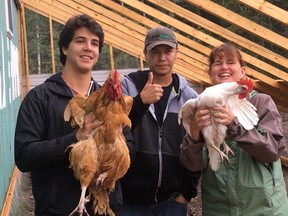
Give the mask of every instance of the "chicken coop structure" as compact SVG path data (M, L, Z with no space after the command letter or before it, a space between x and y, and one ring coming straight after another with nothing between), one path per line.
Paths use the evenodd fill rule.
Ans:
M145 34L150 28L160 25L164 25L174 30L179 43L179 51L178 58L175 64L174 70L185 77L191 84L202 89L211 84L208 74L208 56L212 48L226 41L231 41L240 47L244 58L247 63L247 74L254 82L256 90L271 95L280 111L288 112L288 15L287 8L281 8L267 0L235 0L234 4L245 9L251 9L254 15L263 16L272 22L283 27L283 32L277 32L255 22L249 17L243 16L214 1L208 0L187 0L179 1L157 0L28 0L1 0L1 4L6 7L0 7L1 19L0 23L1 41L0 46L1 54L0 67L0 122L1 126L0 163L0 208L3 216L9 215L12 201L17 185L17 177L19 172L15 166L14 159L14 132L18 110L24 96L33 86L32 77L29 72L29 64L25 23L25 10L28 9L48 18L50 24L51 56L54 57L52 21L62 24L73 15L84 13L90 15L102 25L105 33L105 44L109 45L111 60L111 68L114 70L113 47L139 59L141 68L144 69L144 62L143 47ZM36 85L42 82L48 75L38 75ZM51 64L55 74L55 63L53 57ZM193 6L195 10L187 10L187 5ZM235 29L241 30L242 34L235 33ZM280 52L273 51L272 46L277 48ZM226 22L227 26L220 25L220 22ZM251 40L250 35L260 40ZM204 18L204 12L210 19ZM267 46L268 42L271 46Z

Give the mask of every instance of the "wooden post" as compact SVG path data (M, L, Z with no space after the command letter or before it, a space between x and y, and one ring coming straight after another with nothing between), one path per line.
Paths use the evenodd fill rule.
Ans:
M10 183L3 206L1 214L1 216L9 216L10 211L12 203L14 193L17 180L17 179L19 172L18 168L15 166L11 179Z
M25 67L26 73L27 90L27 93L30 89L30 88L29 67L28 53L27 38L26 23L25 18L25 11L23 8L23 11L21 15L22 15L23 25L23 30L24 44L24 48L25 54L24 52L25 58L25 63L26 69Z
M54 45L53 30L52 20L52 16L50 14L49 16L49 21L50 37L51 50L52 66L52 71L54 75L56 70L55 67L55 60Z
M114 71L115 67L114 62L113 47L111 43L108 43L109 47L110 59L111 67L111 71Z
M140 62L140 66L141 70L144 70L144 67L143 58L141 54L139 58Z

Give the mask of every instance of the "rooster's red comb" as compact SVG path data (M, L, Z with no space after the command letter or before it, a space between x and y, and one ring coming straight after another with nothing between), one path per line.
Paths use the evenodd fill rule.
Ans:
M237 81L237 84L241 85L245 85L249 88L246 90L250 93L253 89L254 85L252 80L246 77L247 78L239 79L241 80Z

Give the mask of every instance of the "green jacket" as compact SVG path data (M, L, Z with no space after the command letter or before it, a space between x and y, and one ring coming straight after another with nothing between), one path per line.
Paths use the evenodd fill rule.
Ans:
M250 156L246 151L238 147L236 142L231 142L227 145L234 151L234 156L230 157L230 165L225 161L215 173L208 166L203 170L202 183L202 210L203 216L229 216L277 216L284 216L288 214L288 206L287 195L282 170L280 160L272 163L263 163Z

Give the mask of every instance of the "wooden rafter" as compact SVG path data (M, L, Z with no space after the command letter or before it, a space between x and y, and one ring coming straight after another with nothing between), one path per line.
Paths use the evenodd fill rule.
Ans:
M196 6L213 14L218 17L236 25L244 29L249 32L258 36L284 49L288 50L288 47L287 38L284 37L260 25L229 10L210 0L186 0L186 1L191 3Z
M221 36L226 39L235 43L242 47L255 53L278 64L288 68L288 59L266 48L255 43L224 28L198 15L193 13L178 5L168 0L148 0L148 1L161 7L173 13L175 13L179 16L184 18L193 23ZM250 55L246 55L245 58L248 63L252 64L257 67L281 79L288 81L288 74L258 59L253 57Z
M271 17L272 18L287 25L288 25L288 12L272 4L265 0L252 0L254 1L248 0L237 0L242 3L243 3L248 6L255 9L255 10L259 11L264 14Z
M208 65L208 56L210 52L210 48L197 41L201 40L213 46L217 46L222 42L179 21L145 4L141 1L131 0L121 0L125 3L123 6L110 0L95 0L91 1L85 0L40 0L22 0L24 7L43 15L63 24L69 18L73 15L81 13L85 13L95 18L103 27L105 34L105 43L110 44L110 48L114 47L140 59L142 67L144 58L143 51L144 40L146 32L151 28L159 24L146 16L131 10L124 6L127 4L137 10L168 24L173 28L177 29L176 36L179 42L179 54L174 69L185 77L188 81L199 84L202 86L209 86L211 83L207 73ZM247 74L255 80L255 87L258 91L270 94L282 110L288 110L288 83L287 85L288 77L287 72L281 70L244 52L243 57L249 64L255 66L252 68L248 67ZM284 67L288 68L288 59L272 52L261 46L254 44L246 39L226 30L224 31L226 39L233 41L243 47L262 56L268 57L271 61ZM173 13L177 13L181 17L188 13L194 23L216 34L224 30L222 27L218 26L167 0L147 0ZM256 70L255 68L261 68L261 70L278 77L278 81ZM195 4L201 4L196 0L189 0ZM190 36L189 38L178 32L184 32ZM205 0L203 4L211 4L211 1ZM195 38L198 40L191 39L191 37Z

